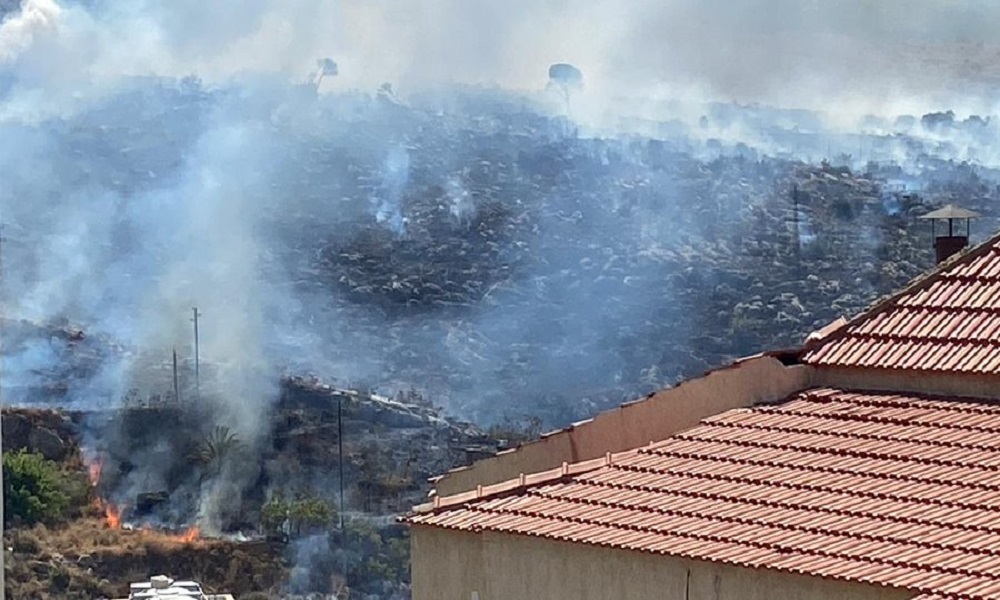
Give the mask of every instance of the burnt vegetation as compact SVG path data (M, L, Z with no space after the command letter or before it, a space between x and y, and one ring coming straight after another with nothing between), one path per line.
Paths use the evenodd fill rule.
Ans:
M380 307L393 317L462 308L473 310L496 285L509 280L520 268L519 260L506 258L503 250L526 237L527 219L515 220L511 208L498 201L488 201L473 215L467 217L457 216L449 210L447 196L441 187L425 190L423 199L403 199L413 224L403 239L386 228L364 228L348 239L335 241L323 251L323 264L330 267L330 275L339 290L358 305Z
M243 390L209 385L212 364L235 357L202 355L202 389L193 383L190 356L181 355L176 389L162 360L170 352L114 336L132 305L108 303L110 316L65 303L94 318L5 321L5 394L18 404L59 405L73 412L72 422L45 412L4 418L4 437L20 470L38 479L11 543L22 561L12 597L34 597L49 586L62 598L91 597L158 564L219 590L330 593L347 589L380 598L406 597L408 540L392 517L427 499L429 477L750 353L797 346L807 334L897 288L932 265L930 230L913 219L948 201L984 213L974 237L995 229L998 172L951 157L970 153L941 139L993 134L994 123L930 115L898 132L864 137L870 161L843 154L859 141L772 124L807 116L755 107L716 107L695 126L658 123L647 136L593 136L521 99L493 91L461 90L440 110L439 99L335 96L301 99L275 86L250 107L237 89L207 90L197 81L152 80L66 120L37 125L51 143L52 170L69 190L82 181L107 193L115 225L101 249L109 274L126 273L121 298L136 288L157 290L158 272L131 272L148 240L176 223L148 228L130 221L128 209L169 198L186 176L185 161L214 110L229 109L262 137L247 142L247 156L268 147L280 158L249 191L246 212L261 212L250 230L262 258L246 270L269 284L261 346L277 381L261 404L243 403ZM26 265L16 284L34 280L39 259L30 249L48 240L23 213L8 235L12 255ZM84 496L49 495L51 469L100 474ZM698 133L737 125L768 132L758 148ZM203 515L212 498L216 539L188 535ZM133 357L145 350L157 354L151 368ZM104 312L111 293L87 295ZM154 240L173 254L178 243L168 236ZM78 445L101 459L84 466ZM61 214L58 206L43 206L43 221Z

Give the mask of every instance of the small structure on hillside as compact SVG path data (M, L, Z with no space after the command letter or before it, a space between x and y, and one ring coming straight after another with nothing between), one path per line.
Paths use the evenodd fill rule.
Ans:
M937 261L939 264L967 247L969 243L970 225L971 220L981 217L978 213L959 207L953 204L949 204L941 208L919 217L920 219L931 220ZM947 221L947 226L946 230L942 227L940 234L937 230L937 221ZM962 221L964 221L964 233L962 229Z
M234 600L232 595L227 594L215 595L206 595L199 583L192 581L178 581L163 575L151 577L149 581L131 584L129 597L123 600Z

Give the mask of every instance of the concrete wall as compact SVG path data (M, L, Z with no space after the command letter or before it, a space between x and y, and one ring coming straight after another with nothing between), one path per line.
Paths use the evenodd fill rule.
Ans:
M689 380L644 399L624 405L566 429L547 435L542 439L443 475L435 484L438 495L447 496L519 477L520 473L530 474L558 467L564 462L572 463L597 458L608 452L619 452L664 439L677 432L695 426L702 419L731 409L751 406L757 403L777 400L810 386L812 368L802 365L787 367L772 357L760 356L742 360L729 367L713 371L702 377Z
M474 600L516 600L905 600L917 595L912 592L757 569L748 569L707 562L495 533L477 534L416 526L412 530L412 556L413 600Z
M965 396L977 398L1000 398L1000 376L992 375L953 374L930 373L913 371L898 371L881 369L845 368L824 368L814 370L813 381L815 386L830 387L859 390L909 392L950 396Z

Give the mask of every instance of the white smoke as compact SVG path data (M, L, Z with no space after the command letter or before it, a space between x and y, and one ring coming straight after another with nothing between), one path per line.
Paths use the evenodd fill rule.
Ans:
M410 176L410 160L407 149L397 146L390 150L382 168L382 184L376 195L372 200L376 221L386 225L397 235L404 235L406 228L406 220L403 214L403 195Z
M55 34L62 12L61 8L52 0L25 0L19 10L0 24L0 63L10 62L43 37Z
M997 22L1000 7L984 0L851 0L834 4L785 0L734 0L723 5L692 0L636 0L626 3L604 0L570 4L562 0L515 0L504 3L448 0L414 3L404 0L231 0L208 3L109 0L59 4L54 0L28 0L0 28L0 62L22 62L34 69L44 67L51 80L33 82L48 87L57 79L74 80L78 89L130 75L198 76L212 82L250 71L278 73L304 80L318 56L331 56L339 65L337 86L372 88L386 80L408 87L437 82L493 83L512 88L539 89L545 85L547 65L565 60L583 69L592 103L624 92L643 97L666 92L674 97L700 95L730 100L831 108L858 113L865 111L891 112L907 106L927 107L961 99L970 111L994 106L989 82L997 80L996 56L1000 35L984 24Z
M994 80L993 56L1000 38L986 23L996 22L1000 9L989 3L885 0L826 3L786 0L711 2L688 0L655 1L475 0L172 0L26 0L0 24L0 196L5 220L38 244L20 254L5 283L17 315L41 321L66 315L166 361L172 348L190 356L190 307L202 309L202 356L215 365L214 414L252 447L262 432L281 360L314 360L343 325L327 318L284 278L268 243L269 215L291 209L295 194L279 194L296 180L274 177L294 136L325 124L283 97L287 81L304 82L320 56L336 61L338 74L323 89L373 91L384 81L410 91L439 82L498 84L508 88L543 90L549 64L566 61L581 68L588 86L573 103L574 116L617 123L620 95L639 96L650 117L676 115L677 105L653 102L678 97L821 106L855 114L868 110L916 109L942 102L992 108L992 98L979 82ZM382 158L383 181L369 200L373 218L405 234L404 195L411 178L411 157L393 131ZM143 382L145 366L128 354L80 394L105 400ZM193 75L205 83L192 88L217 93L205 109L195 100L162 100L133 78L159 76L171 81ZM232 471L228 480L204 490L202 513L215 518L252 474ZM469 219L477 206L458 181L445 190L455 219ZM149 173L128 171L95 183L94 171L119 167L149 169ZM24 355L26 369L52 359L43 347ZM482 321L503 333L512 316L493 314ZM73 146L76 125L93 137L83 149ZM338 209L304 203L297 208L310 213ZM273 135L281 118L302 122ZM268 86L245 83L263 75L275 76ZM381 351L376 339L357 356ZM144 121L134 113L140 110L160 111ZM738 124L723 133L748 137ZM163 130L142 131L150 123L167 123ZM517 343L521 332L510 327L509 340ZM606 347L596 334L588 347ZM147 152L149 160L122 158Z

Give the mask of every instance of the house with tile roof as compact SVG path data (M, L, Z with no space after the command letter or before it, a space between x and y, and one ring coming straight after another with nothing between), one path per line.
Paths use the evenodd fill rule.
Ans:
M802 349L751 357L439 478L433 500L404 517L411 527L414 600L618 599L631 600L935 599L1000 600L1000 235L949 259L931 273L852 320L839 322L809 337Z

